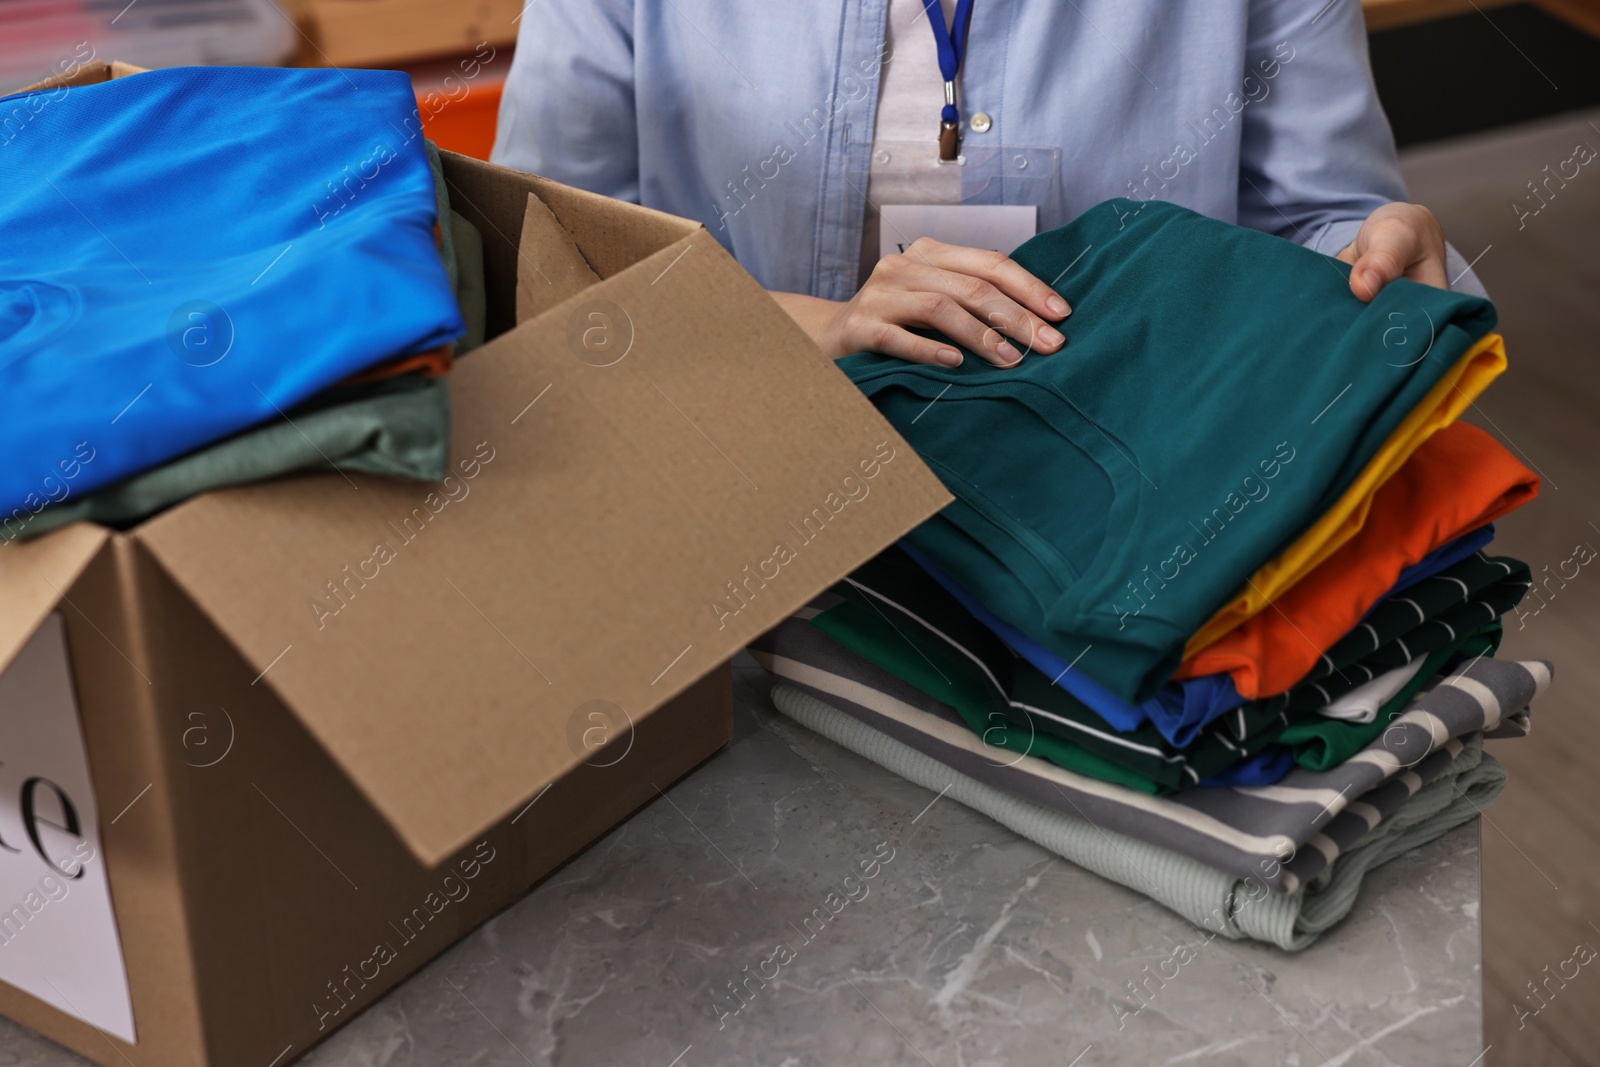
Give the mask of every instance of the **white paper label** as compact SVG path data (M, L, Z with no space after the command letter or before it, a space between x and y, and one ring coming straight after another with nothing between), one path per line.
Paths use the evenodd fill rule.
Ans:
M49 616L0 678L0 979L64 1012L130 1043L136 1040L129 989L102 854L98 812L69 669L63 624L57 612Z
M1037 233L1037 207L1032 205L908 205L884 204L880 210L880 256L903 252L918 237L928 237L948 244L995 250L1008 254Z

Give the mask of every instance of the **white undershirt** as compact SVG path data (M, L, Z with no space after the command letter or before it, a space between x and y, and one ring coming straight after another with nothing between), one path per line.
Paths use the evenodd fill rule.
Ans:
M883 64L874 133L875 141L902 141L927 139L936 146L939 113L943 103L943 78L939 69L936 46L922 0L890 0L885 45L891 59ZM946 26L950 24L956 0L941 0Z
M883 64L875 122L872 156L872 170L879 170L885 142L925 141L931 156L937 155L940 113L944 99L944 81L938 65L937 48L922 0L890 0L884 45L890 58ZM874 195L874 183L869 175L863 235L860 281L864 282L878 259L879 243L878 196ZM950 25L956 0L940 0L946 27Z

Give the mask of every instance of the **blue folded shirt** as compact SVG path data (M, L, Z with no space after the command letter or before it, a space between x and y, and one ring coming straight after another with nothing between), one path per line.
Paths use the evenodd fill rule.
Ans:
M1225 713L1246 703L1226 672L1166 683L1152 699L1135 705L1115 695L1084 673L992 612L914 548L902 540L899 547L973 615L1018 654L1099 715L1117 731L1132 731L1148 720L1170 743L1182 747L1192 744L1201 729ZM1385 598L1418 583L1482 549L1494 538L1494 526L1489 523L1443 546L1403 570ZM1283 753L1268 749L1205 784L1267 784L1287 773Z
M1490 523L1476 529L1436 549L1421 560L1402 570L1394 585L1383 599L1405 590L1471 556L1489 544L1493 539L1495 532L1494 524ZM1366 614L1371 615L1383 601L1379 600Z
M1165 684L1153 699L1137 705L1122 699L1016 628L1000 618L942 572L914 548L902 540L900 547L979 621L991 630L1017 653L1107 721L1116 730L1129 732L1149 720L1168 741L1181 747L1191 744L1202 727L1216 718L1245 703L1226 673Z
M465 332L435 241L436 195L407 75L384 71L235 68L178 68L6 98L7 107L24 104L32 117L0 151L0 414L0 522L15 521L69 495L88 492L274 417L332 384L384 359L433 349Z
M1200 786L1209 787L1259 786L1274 784L1282 780L1296 765L1293 748L1285 745L1271 744L1256 754L1201 782Z

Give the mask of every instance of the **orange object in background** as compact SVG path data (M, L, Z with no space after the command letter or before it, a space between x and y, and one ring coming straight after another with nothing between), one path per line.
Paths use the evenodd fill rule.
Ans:
M466 94L453 99L443 90L418 88L418 108L425 136L436 143L439 148L487 161L495 140L498 111L504 83L500 80L491 83L465 82Z
M409 73L416 97L423 134L441 149L488 161L494 142L498 111L505 79L511 64L514 48L483 42L469 54L452 56L408 64L402 68Z
M522 0L305 0L293 0L303 31L299 63L310 66L342 66L405 70L412 78L423 134L441 149L487 161L492 151L503 84L512 61Z

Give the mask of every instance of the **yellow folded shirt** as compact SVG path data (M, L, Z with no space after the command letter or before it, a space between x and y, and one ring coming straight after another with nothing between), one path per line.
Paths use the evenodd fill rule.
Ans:
M1278 556L1262 566L1227 604L1217 611L1185 645L1186 660L1270 606L1271 602L1339 549L1364 526L1374 493L1412 454L1425 439L1452 422L1507 367L1503 338L1490 332L1468 351L1438 382L1392 434L1338 500L1316 523Z

